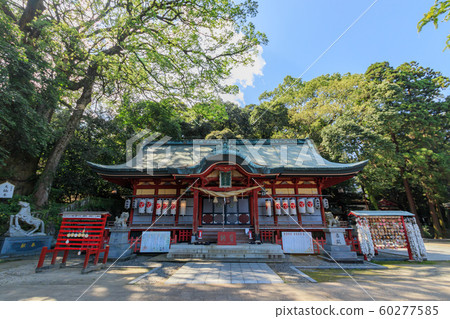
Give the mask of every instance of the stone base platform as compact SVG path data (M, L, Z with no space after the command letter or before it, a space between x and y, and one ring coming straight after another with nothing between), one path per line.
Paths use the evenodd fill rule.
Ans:
M108 259L116 259L120 257L121 259L125 259L130 257L132 253L132 250L128 241L128 235L129 229L111 229L110 232L109 248Z
M326 243L323 247L323 251L321 251L322 257L327 259L332 262L355 263L361 262L357 257L356 252L352 251L350 246L346 245L346 243L344 235L345 229L341 228L329 228L324 230L326 238Z
M265 244L259 245L253 244L223 245L217 245L213 244L209 245L192 245L181 243L172 245L167 256L168 259L225 259L284 259L285 257L280 245L272 244Z
M50 249L52 244L53 237L46 235L39 235L35 236L28 236L6 237L0 237L0 256L21 256L39 254L44 246Z

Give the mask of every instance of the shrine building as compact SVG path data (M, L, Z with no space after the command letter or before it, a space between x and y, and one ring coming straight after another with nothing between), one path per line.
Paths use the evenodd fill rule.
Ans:
M130 236L137 237L144 231L170 231L173 242L217 242L217 232L227 231L235 233L238 242L258 241L279 243L283 232L304 231L323 237L323 232L326 227L325 212L329 206L327 197L322 195L324 189L352 178L363 169L367 161L348 164L331 162L321 157L310 139L273 140L202 140L151 142L143 145L136 156L121 165L105 165L90 163L91 168L106 180L133 190L133 196L125 201L125 207L129 212Z

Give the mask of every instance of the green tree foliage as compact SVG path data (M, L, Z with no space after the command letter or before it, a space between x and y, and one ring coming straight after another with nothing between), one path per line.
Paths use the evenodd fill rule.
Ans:
M31 192L38 163L39 156L52 140L52 129L49 123L51 117L57 106L59 94L58 82L50 64L45 59L45 55L37 49L35 45L22 42L24 33L18 26L11 22L11 18L0 10L0 179L10 179L17 187L18 192L27 193ZM0 5L4 5L3 0Z
M116 101L125 91L138 98L158 102L169 98L176 105L183 103L200 106L217 98L218 93L229 93L235 91L236 87L223 85L222 80L228 77L233 66L252 62L257 52L257 46L266 42L265 35L256 31L253 24L246 20L256 14L257 2L249 0L236 4L230 0L218 1L206 0L198 1L176 0L172 1L96 0L73 1L47 0L27 0L25 7L19 2L2 0L0 10L5 27L18 31L17 42L23 47L29 45L36 51L42 53L52 72L49 77L57 80L60 97L60 108L63 104L66 121L51 150L42 161L45 165L36 186L34 197L39 206L46 203L56 170L63 155L82 119L85 111L92 101ZM30 168L31 175L35 174L36 169ZM39 158L35 157L33 162L38 162ZM41 117L46 112L39 112Z
M95 112L88 112L84 115L80 126L76 132L68 148L62 157L56 173L50 199L57 202L68 203L88 197L115 197L113 192L119 190L123 193L122 189L116 185L110 183L98 178L98 175L91 170L87 163L88 161L100 163L117 164L123 163L125 158L125 141L129 137L119 118L112 119L106 110Z
M289 110L289 129L293 136L312 137L318 144L323 154L333 160L346 162L370 159L369 164L358 177L359 182L371 201L372 207L376 208L378 200L395 190L401 190L407 201L406 209L416 213L418 205L415 201L428 201L428 210L433 223L435 236L440 237L444 236L443 218L440 214L439 206L448 199L448 178L449 174L448 153L448 98L443 98L442 94L449 84L449 79L429 68L424 68L413 62L403 64L396 68L391 67L387 62L372 64L365 74L324 75L307 82L287 76L283 83L272 92L265 92L260 98L270 105L282 102Z
M380 113L385 134L391 141L395 151L392 158L395 160L410 203L411 210L415 210L412 193L408 190L411 184L420 186L428 202L435 232L438 237L444 236L444 231L438 205L442 203L443 194L447 194L445 187L438 187L442 182L448 186L448 176L449 165L444 160L448 151L447 143L448 137L448 115L449 106L448 99L443 98L442 91L450 85L449 79L440 73L428 68L421 67L416 62L402 64L396 70L385 63L373 64L366 73L369 80L391 86L391 95L383 96L375 101ZM429 180L433 176L438 179Z
M271 137L277 134L282 133L287 130L287 127L289 123L288 116L288 110L285 105L278 103L264 103L264 102L258 105L252 106L252 109L250 113L250 124L254 131L254 137L266 139Z
M429 12L425 13L423 19L420 20L417 26L419 33L423 28L424 26L431 22L434 24L435 28L437 28L439 23L439 19L442 19L441 22L446 22L450 20L450 0L435 0L435 4L430 8ZM450 33L448 37L447 36L446 47L444 48L450 48Z
M119 125L126 129L131 137L132 135L137 133L141 130L146 129L152 132L157 132L177 139L181 138L180 113L169 101L154 102L152 101L141 101L134 103L130 102L129 98L126 98L119 111L117 118Z

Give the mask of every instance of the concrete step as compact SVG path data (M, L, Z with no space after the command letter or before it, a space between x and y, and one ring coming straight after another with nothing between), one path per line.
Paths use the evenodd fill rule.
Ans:
M270 244L259 245L243 244L224 246L212 244L210 245L198 245L177 244L172 245L167 256L168 259L200 258L201 259L281 259L285 257L280 245Z
M202 229L202 239L198 241L201 242L217 243L217 235L219 231L222 231L222 229L211 229L205 228L207 229ZM245 234L245 230L243 229L232 229L234 230L229 230L236 233L236 243L239 244L247 244L251 241L248 236L248 235ZM229 231L226 229L225 227L225 231Z
M321 253L322 257L340 262L358 262L357 254L356 252L344 249L336 248L337 247L335 246L330 247L336 249L328 249L324 248L327 253L326 253L322 251Z

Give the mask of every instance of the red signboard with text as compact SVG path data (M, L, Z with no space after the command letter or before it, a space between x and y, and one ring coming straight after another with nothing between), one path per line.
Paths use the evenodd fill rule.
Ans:
M218 232L218 238L217 245L236 245L236 233L234 232Z

